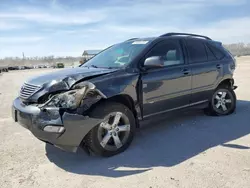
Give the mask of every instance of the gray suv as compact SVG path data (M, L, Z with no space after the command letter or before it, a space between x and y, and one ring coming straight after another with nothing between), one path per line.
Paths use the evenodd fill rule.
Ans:
M14 100L12 110L14 120L32 132L34 136L43 141L65 150L74 152L81 147L92 153L103 156L111 156L126 150L132 141L136 128L140 127L140 122L155 115L164 115L164 113L186 108L203 108L206 114L213 115L228 115L234 112L236 107L236 100L233 74L236 67L236 61L229 52L223 48L222 44L205 36L182 33L168 33L158 37L150 38L134 38L114 45L104 50L79 67L66 69L28 79L21 88L19 96Z

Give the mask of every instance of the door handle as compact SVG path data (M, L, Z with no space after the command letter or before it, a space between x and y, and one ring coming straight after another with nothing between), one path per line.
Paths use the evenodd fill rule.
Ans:
M222 66L219 64L217 64L216 67L217 69L221 69Z
M185 68L185 69L182 70L182 71L184 75L188 75L190 72L190 70Z

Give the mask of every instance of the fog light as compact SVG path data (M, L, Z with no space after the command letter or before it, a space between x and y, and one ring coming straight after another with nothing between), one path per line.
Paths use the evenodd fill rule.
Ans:
M44 127L44 129L43 130L47 132L61 133L66 129L64 127L60 126L52 126L51 125Z

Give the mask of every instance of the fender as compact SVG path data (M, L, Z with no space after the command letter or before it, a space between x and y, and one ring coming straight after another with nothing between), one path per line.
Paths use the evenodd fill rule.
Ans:
M225 76L217 82L217 83L214 88L215 89L223 82L227 80L230 80L231 84L231 86L234 90L235 88L236 90L237 86L234 86L234 79L231 75L227 75Z
M100 94L101 93L102 98L98 98L108 99L116 96L123 95L129 96L132 100L137 114L136 114L139 119L141 119L141 112L140 101L138 93L140 91L138 87L139 73L137 72L127 72L124 70L120 71L118 71L110 75L108 74L103 76L94 78L87 81L81 82L73 86L73 88L79 88L90 84L86 84L89 83L93 84L95 89L99 92L96 93ZM91 99L90 105L92 105L99 101L100 100L93 100Z

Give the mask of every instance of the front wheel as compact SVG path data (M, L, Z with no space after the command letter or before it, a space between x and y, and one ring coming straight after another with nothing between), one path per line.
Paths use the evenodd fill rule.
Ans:
M133 139L134 134L136 125L134 116L130 109L122 104L110 102L111 103L105 103L98 106L89 114L93 117L102 119L102 122L92 129L88 134L85 140L86 144L90 151L97 155L103 156L107 157L115 155L122 152L128 148Z
M219 116L232 114L235 111L236 107L236 97L235 93L231 88L224 86L223 86L216 89L213 95L208 108L206 109L205 110L206 113L210 115L217 115Z

